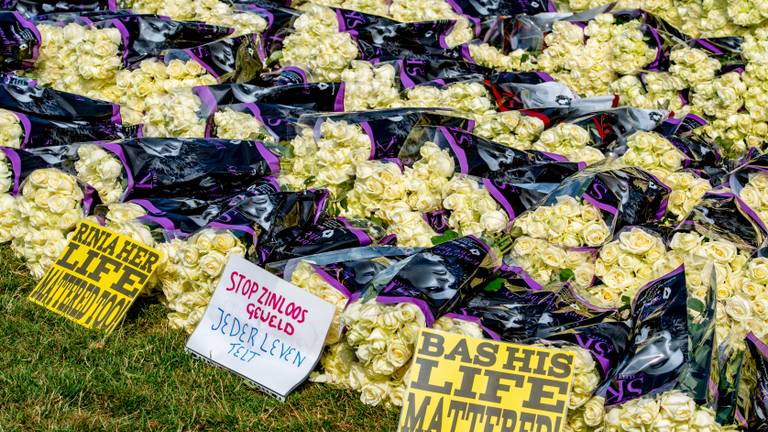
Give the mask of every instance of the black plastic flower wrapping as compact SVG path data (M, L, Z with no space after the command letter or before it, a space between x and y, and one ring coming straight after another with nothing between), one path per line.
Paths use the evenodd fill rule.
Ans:
M671 389L677 385L690 360L687 303L687 293L683 266L670 273L649 283L638 292L632 303L630 347L627 355L604 388L597 392L605 395L607 406L611 406L647 395L651 395Z
M259 103L285 105L316 111L322 111L339 112L344 111L344 83L317 83L293 84L271 87L266 87L250 84L237 84L233 83L208 86L193 87L193 91L200 99L202 104L199 115L206 118L216 112L219 106L246 103Z
M9 111L16 117L22 132L19 138L18 147L23 148L48 147L49 146L66 145L71 143L93 141L108 141L141 137L143 133L143 125L134 125L128 126L111 122L93 122L82 120L73 120L69 121L50 119L33 114L26 114L19 112Z
M496 257L487 243L475 236L468 236L440 244L417 253L382 271L372 280L363 297L364 301L375 298L378 303L411 303L417 306L424 315L427 326L431 326L435 320L473 296L487 278L489 270L496 267Z
M37 59L42 41L40 33L32 22L17 12L0 12L0 68L4 71L11 71L19 69L30 69Z
M0 3L0 10L9 10L18 12L28 16L40 15L54 13L68 13L85 14L95 12L114 12L118 10L118 5L116 0L75 0L69 1L59 0L55 1L35 0L2 0Z
M10 80L11 82L0 84L0 108L9 110L27 115L32 115L47 119L61 121L85 121L93 123L107 123L122 124L119 105L110 102L98 100L75 94L56 90L45 87L38 87L31 83L22 84L17 80Z
M751 402L750 410L747 418L748 430L752 432L761 432L768 431L768 346L762 341L756 337L753 333L749 333L746 338L746 342L755 365L757 382Z
M229 196L248 187L259 179L275 175L280 171L278 157L268 150L262 143L255 141L179 138L139 138L108 143L97 143L100 147L116 156L123 165L127 178L127 187L122 199L173 197L181 196L195 198L209 199Z

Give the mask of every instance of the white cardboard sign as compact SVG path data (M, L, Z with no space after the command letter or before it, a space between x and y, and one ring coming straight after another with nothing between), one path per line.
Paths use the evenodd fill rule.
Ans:
M288 394L306 379L318 360L335 311L334 306L253 264L242 258L234 256L229 259L205 314L186 344L187 350L193 354L247 378L264 391L283 401Z

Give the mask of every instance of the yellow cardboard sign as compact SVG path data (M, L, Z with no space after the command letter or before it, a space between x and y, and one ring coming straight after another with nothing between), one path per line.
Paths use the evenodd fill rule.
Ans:
M29 300L88 328L111 332L122 319L130 306L145 286L161 260L159 252L131 239L88 221L83 221L77 228L74 235L57 261L29 295Z
M468 431L487 432L559 432L563 430L572 381L574 354L570 352L466 337L424 328L417 341L408 386L399 423L399 432L464 432Z

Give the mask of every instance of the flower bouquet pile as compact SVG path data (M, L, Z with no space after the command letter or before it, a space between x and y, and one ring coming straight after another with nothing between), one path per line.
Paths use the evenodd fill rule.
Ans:
M191 333L202 317L229 256L243 256L337 307L314 381L357 391L365 404L401 406L418 329L430 327L462 335L550 347L575 354L575 375L565 431L727 430L764 424L765 394L768 272L768 218L766 146L768 134L768 14L758 2L626 0L608 6L601 0L499 2L490 0L325 0L282 2L263 0L126 0L38 6L33 2L10 2L0 14L0 29L7 38L0 59L0 240L26 261L32 276L41 277L60 253L76 223L86 218L160 250L164 257L146 295L161 294L171 327Z

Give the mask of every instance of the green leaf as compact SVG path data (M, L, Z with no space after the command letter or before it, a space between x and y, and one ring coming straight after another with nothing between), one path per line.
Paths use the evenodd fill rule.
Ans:
M504 284L504 279L502 278L496 278L488 283L484 288L484 291L491 292L495 292L502 288Z
M455 239L459 238L459 233L453 230L449 230L441 235L432 237L432 241L433 245L437 245L451 241Z
M564 282L573 279L575 276L573 271L569 269L565 268L567 269L561 269L559 275L560 281Z
M689 308L699 313L703 313L706 307L705 303L698 299L693 297L692 297L690 298L689 298L687 303L688 307Z

